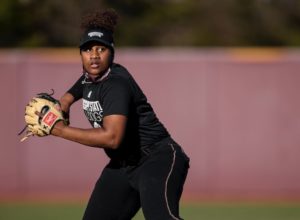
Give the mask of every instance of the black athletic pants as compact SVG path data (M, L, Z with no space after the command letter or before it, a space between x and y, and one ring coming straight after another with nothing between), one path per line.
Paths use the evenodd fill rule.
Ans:
M181 219L179 216L179 202L182 192L184 183L188 172L189 164L189 159L178 144L175 143L170 137L148 148L146 152L147 155L143 162L137 166L127 166L117 167L109 163L104 169L94 188L83 217L84 220L129 220L133 218L141 207L146 220L173 220Z

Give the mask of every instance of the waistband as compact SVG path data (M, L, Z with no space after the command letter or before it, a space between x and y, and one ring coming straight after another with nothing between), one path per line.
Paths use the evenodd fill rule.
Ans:
M164 144L167 144L173 141L173 139L169 136L168 136L157 142L156 142L153 144L142 146L140 149L142 155L140 156L147 156L152 152L158 148L156 147L158 147Z
M131 166L136 166L140 164L154 151L160 147L165 144L171 143L173 141L171 137L166 137L161 140L149 145L145 145L140 147L139 151L137 154L131 155L128 158L124 159L111 159L110 163L108 164L113 165L114 165L122 167Z

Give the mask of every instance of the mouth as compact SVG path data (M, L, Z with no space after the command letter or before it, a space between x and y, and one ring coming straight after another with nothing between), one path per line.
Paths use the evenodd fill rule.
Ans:
M91 62L90 67L93 68L99 68L100 67L100 63L98 62Z

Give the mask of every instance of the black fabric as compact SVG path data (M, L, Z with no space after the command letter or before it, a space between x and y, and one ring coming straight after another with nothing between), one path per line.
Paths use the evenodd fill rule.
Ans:
M83 107L86 116L93 127L101 127L102 123L103 117L114 114L125 115L128 119L126 133L120 147L116 150L112 150L106 149L105 151L109 157L114 159L135 161L139 159L140 155L140 147L143 146L150 145L170 135L161 122L158 119L151 106L148 102L146 97L134 79L124 67L118 64L113 64L110 72L106 78L100 81L94 82L89 80L87 75L83 75L68 92L72 94L76 99L83 98Z
M98 28L96 29L91 29L84 33L82 37L81 38L79 47L80 47L81 50L87 43L93 42L97 42L101 43L106 46L113 50L114 50L114 44L113 33L110 31L106 29L102 28Z
M82 98L84 111L86 116L93 127L101 127L103 118L113 114L118 114L126 116L128 120L125 136L120 146L115 150L105 149L106 154L112 159L104 169L94 188L83 217L84 220L131 220L141 206L146 220L158 220L181 219L179 216L179 202L189 167L189 159L178 144L175 143L164 126L158 119L146 97L138 85L126 69L122 66L118 64L113 64L108 75L104 79L90 80L87 74L83 74L80 78L68 92L74 96L76 100Z
M146 220L168 220L181 219L179 216L179 201L182 193L183 187L189 168L189 159L178 144L175 143L170 137L155 144L153 147L149 146L147 153L143 159L143 162L136 166L127 165L123 166L112 161L105 167L99 179L96 184L86 209L83 220L90 220L99 219L106 220L131 220L141 206Z
M114 168L113 166L107 166L102 172L101 176L96 183L95 187L90 198L84 214L83 220L130 220L136 213L140 209L139 195L137 191L130 186L128 179L124 171L118 168Z

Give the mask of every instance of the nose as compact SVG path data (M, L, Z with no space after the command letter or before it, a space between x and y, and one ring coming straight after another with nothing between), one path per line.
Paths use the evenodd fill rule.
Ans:
M92 49L91 52L91 58L95 59L96 58L100 58L100 56L98 50L94 49Z

